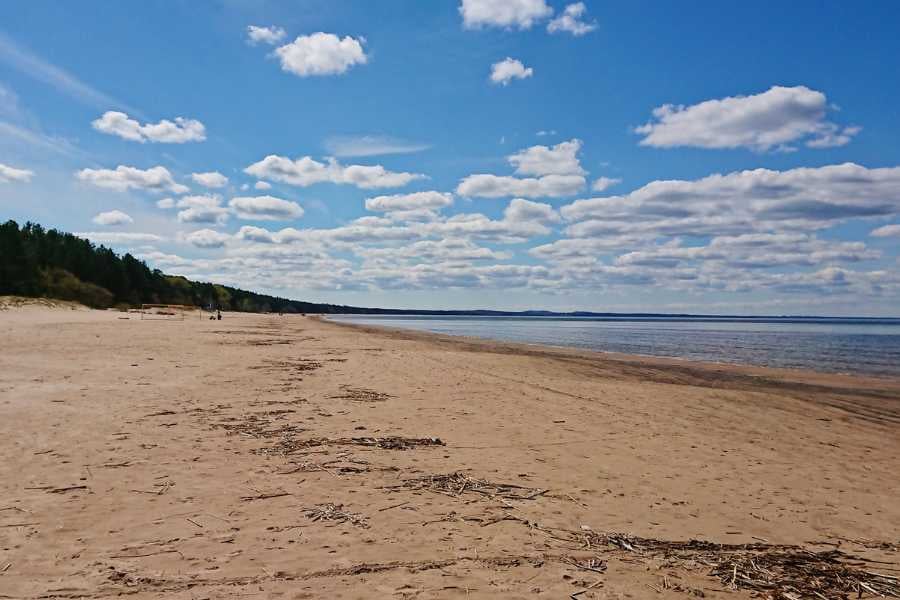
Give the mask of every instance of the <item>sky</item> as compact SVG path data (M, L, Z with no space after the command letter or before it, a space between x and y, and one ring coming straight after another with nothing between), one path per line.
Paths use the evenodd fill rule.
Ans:
M0 2L0 217L74 232L168 272L307 301L402 308L900 316L900 77L893 63L900 54L900 3L807 1L757 3L516 0L256 0L104 2Z

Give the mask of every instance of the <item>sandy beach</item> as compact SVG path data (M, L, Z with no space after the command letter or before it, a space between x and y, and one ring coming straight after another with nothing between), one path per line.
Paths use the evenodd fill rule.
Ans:
M724 548L667 548L666 543L695 539L730 545L797 546L815 552L841 551L876 561L863 569L900 577L900 381L704 364L495 343L352 326L301 316L226 314L223 320L146 321L116 312L30 306L0 312L0 598L382 598L744 598L761 597L713 564Z

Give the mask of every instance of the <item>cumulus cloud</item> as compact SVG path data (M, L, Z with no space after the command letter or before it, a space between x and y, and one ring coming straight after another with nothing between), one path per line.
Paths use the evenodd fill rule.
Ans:
M283 70L302 77L313 76L336 75L344 73L353 66L367 63L368 57L363 50L364 38L357 39L350 36L342 38L330 33L319 32L309 35L299 36L292 42L277 48L274 53L279 59Z
M555 33L566 32L570 33L574 36L579 37L597 29L596 22L588 23L581 19L588 10L583 2L579 2L567 5L562 14L550 21L547 27L548 33Z
M266 195L254 197L235 197L228 204L239 218L247 220L265 220L269 221L298 219L303 216L304 211L300 205L294 202Z
M592 183L591 187L592 191L601 192L620 183L623 181L619 178L599 177Z
M113 211L102 212L93 217L92 221L98 225L111 226L128 224L133 223L133 218L124 212L117 210L111 210Z
M877 228L870 233L871 236L878 237L900 237L900 224L890 224Z
M196 247L203 248L222 248L231 238L230 236L210 229L202 229L192 232L185 236L185 240Z
M527 198L570 196L579 193L586 185L585 174L577 155L583 143L577 138L551 147L539 145L530 147L507 157L508 162L514 167L516 175L534 175L539 176L522 178L511 176L500 176L492 174L475 174L464 178L457 187L457 194L467 197L485 197L494 198L516 196Z
M494 27L528 29L538 22L550 17L553 12L552 8L546 4L545 0L462 0L459 11L463 19L464 28L475 29L486 27Z
M186 196L180 199L176 205L180 209L177 215L177 221L184 223L191 223L224 225L227 221L229 217L229 210L221 205L221 197L214 195L197 195L193 196Z
M643 135L640 145L662 148L685 146L704 148L747 148L757 151L767 151L773 149L791 149L790 143L806 140L806 145L815 148L844 145L859 131L859 127L840 127L826 120L828 104L825 94L802 86L788 87L774 86L764 93L748 96L738 96L709 100L690 106L666 104L653 110L653 120L635 129L636 133Z
M163 198L156 202L157 207L161 209L170 209L176 207L176 201L172 198Z
M254 185L255 189L263 191L268 190L272 188L271 184L265 181L257 181Z
M415 180L425 178L424 175L402 172L390 172L380 165L367 166L359 165L342 166L336 159L328 158L326 162L318 162L308 155L295 160L276 155L269 155L262 160L247 167L245 173L257 177L304 187L319 183L349 184L364 189L402 187Z
M132 189L145 190L156 192L168 191L177 194L189 192L189 187L176 183L166 167L158 166L145 170L129 166L119 165L115 170L85 168L75 174L77 179L95 186L122 192Z
M642 231L673 235L722 235L770 231L797 231L821 229L852 218L885 217L900 213L900 167L870 169L851 163L814 168L800 168L784 171L760 169L713 175L697 180L654 181L626 195L580 200L561 208L562 217L574 222L567 230L574 238Z
M581 191L585 185L585 177L578 175L549 175L538 178L519 178L508 176L499 176L491 174L478 174L465 177L457 187L456 193L465 197L476 197L497 198L513 196L519 196L528 198L551 197L562 197L574 195Z
M504 215L505 220L509 222L526 222L530 221L547 224L560 222L560 215L548 204L534 202L518 198L512 200L505 210Z
M207 188L222 188L228 184L228 177L216 171L211 172L195 173L190 174L193 181Z
M416 193L380 196L366 199L365 206L367 210L379 212L413 211L422 209L429 210L438 210L453 204L453 194L433 191L425 191Z
M528 177L500 176L492 174L475 174L464 178L457 187L457 194L467 197L485 197L494 198L514 196L529 198L570 196L579 193L586 184L585 173L577 156L583 144L576 138L551 147L540 145L530 147L506 157L509 164L515 168L515 175L534 175L538 177Z
M149 123L143 125L138 121L129 117L126 113L114 111L108 111L92 122L93 128L100 132L120 137L127 140L140 142L173 143L200 142L206 140L205 126L198 120L175 117L174 122L165 119L155 124Z
M522 62L512 58L508 57L503 60L491 65L490 81L495 84L506 86L514 79L525 79L533 76L533 69L529 67L527 69Z
M275 26L259 26L249 25L247 29L248 42L252 45L262 43L274 45L282 41L286 36L286 32L283 28Z
M581 166L577 155L580 151L582 146L581 140L573 139L572 140L560 143L552 147L538 145L530 147L508 157L508 162L515 167L515 174L520 175L542 176L547 175L584 175L585 171Z
M21 183L29 183L34 174L31 170L21 169L11 167L0 162L0 183L10 183L14 182Z

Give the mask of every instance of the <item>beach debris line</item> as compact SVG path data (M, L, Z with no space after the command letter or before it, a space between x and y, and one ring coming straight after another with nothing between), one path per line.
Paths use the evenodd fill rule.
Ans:
M750 590L772 600L798 600L802 598L819 598L827 600L843 600L853 596L859 598L869 594L877 596L900 598L900 578L876 572L865 558L848 554L836 549L817 552L797 546L762 543L744 544L720 544L701 540L669 541L644 538L616 533L583 532L573 532L587 549L607 546L649 558L658 558L683 567L704 566L709 568L709 574L731 589Z
M480 494L490 498L502 498L512 500L530 500L545 494L549 490L536 488L530 488L512 484L496 483L472 477L462 472L454 472L449 474L427 475L404 480L401 484L385 488L393 490L403 489L408 490L425 490L456 497L466 493Z
M446 444L439 438L434 437L424 438L417 438L397 436L387 436L383 437L352 437L330 438L316 438L301 440L286 438L278 442L274 447L260 449L256 453L265 454L288 454L322 446L344 446L348 445L370 447L391 450L407 450L419 447L442 446Z
M358 527L364 528L368 528L367 518L361 514L343 510L343 505L331 503L323 503L304 509L304 513L308 518L314 522L323 521L333 521L337 523L349 523Z
M333 399L343 399L358 402L383 402L393 397L388 394L364 388L356 388L346 385L340 385L342 393L329 397Z
M299 472L310 472L323 471L335 476L353 474L365 473L375 471L398 471L399 469L393 466L379 466L373 467L368 461L360 460L352 457L340 456L334 459L320 462L308 461L292 462L292 468L286 470L277 472L278 474L287 475Z
M316 370L322 367L323 363L319 361L311 359L298 358L291 360L267 360L261 365L251 366L250 369L273 371L291 371L308 372Z

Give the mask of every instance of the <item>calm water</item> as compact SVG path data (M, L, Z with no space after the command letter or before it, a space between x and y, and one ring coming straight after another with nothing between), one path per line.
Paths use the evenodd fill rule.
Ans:
M371 325L397 327L455 335L472 336L496 340L581 348L601 351L775 367L798 368L832 372L900 376L900 319L841 319L755 320L652 318L504 317L390 316L335 316L331 318Z

